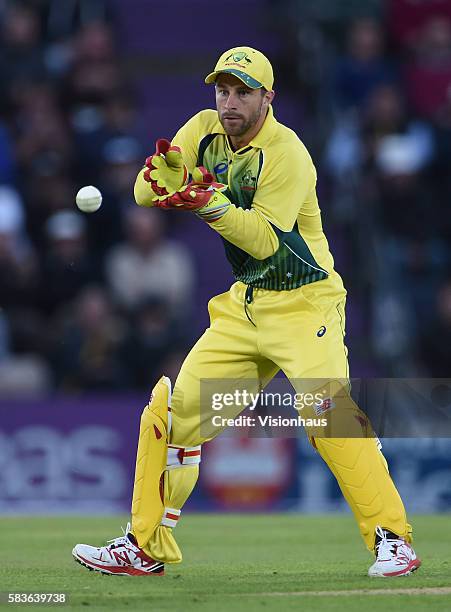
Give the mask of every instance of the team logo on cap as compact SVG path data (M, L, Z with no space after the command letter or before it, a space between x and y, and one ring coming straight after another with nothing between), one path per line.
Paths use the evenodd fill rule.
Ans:
M227 62L232 58L234 62L241 62L244 60L248 63L252 63L252 61L248 56L246 52L235 52L228 56L224 61Z

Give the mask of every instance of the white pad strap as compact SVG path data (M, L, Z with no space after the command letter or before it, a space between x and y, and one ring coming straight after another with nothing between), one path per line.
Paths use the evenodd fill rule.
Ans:
M161 520L161 525L168 527L175 528L180 517L181 511L180 509L165 507L163 516Z
M168 414L167 419L168 425L167 430L168 436L171 431L172 427L172 414L171 410L172 390L172 385L171 381L167 376L163 376L162 379L163 384L167 385L168 391ZM152 396L151 394L151 398L152 400Z
M183 447L171 445L168 445L167 462L167 469L173 469L182 466L199 464L201 460L201 447L200 445L193 447Z

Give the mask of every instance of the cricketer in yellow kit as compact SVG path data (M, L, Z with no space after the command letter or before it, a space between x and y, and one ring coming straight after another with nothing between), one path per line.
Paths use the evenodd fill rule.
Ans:
M236 281L229 290L209 302L210 326L187 355L171 394L170 381L164 376L154 389L149 405L143 411L138 448L130 539L150 562L177 563L182 557L173 534L181 509L197 481L202 442L211 437L204 432L202 420L209 417L200 411L200 379L253 379L257 389L262 387L281 369L291 381L321 378L347 382L337 388L346 388L349 374L344 336L346 291L336 270L322 226L316 191L316 170L307 150L294 132L276 121L272 112L273 74L270 62L261 52L244 46L225 51L205 83L215 83L217 110L205 110L192 117L177 133L171 143L158 141L157 150L137 177L134 196L138 205L191 210L220 235ZM401 499L388 472L387 466L367 419L346 395L345 408L350 437L332 437L308 431L309 439L330 468L354 514L367 548L376 552L376 561L368 572L372 576L391 576L408 574L421 565L410 545L411 531ZM190 175L195 179L185 186Z

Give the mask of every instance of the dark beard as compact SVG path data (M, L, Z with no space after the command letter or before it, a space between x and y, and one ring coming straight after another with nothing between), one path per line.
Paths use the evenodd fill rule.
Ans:
M262 99L260 106L250 118L246 121L242 120L242 122L236 125L227 127L225 126L221 117L219 117L221 123L228 136L232 136L237 137L241 136L248 132L258 121L261 115L263 101Z

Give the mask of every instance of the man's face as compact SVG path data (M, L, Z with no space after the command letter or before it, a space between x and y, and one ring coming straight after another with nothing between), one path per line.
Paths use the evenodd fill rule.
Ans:
M230 74L225 73L218 76L215 87L216 93L216 104L220 121L227 135L238 137L244 135L255 126L261 117L266 115L267 108L269 103L265 96L267 92L261 89L252 89L248 87L238 78Z

